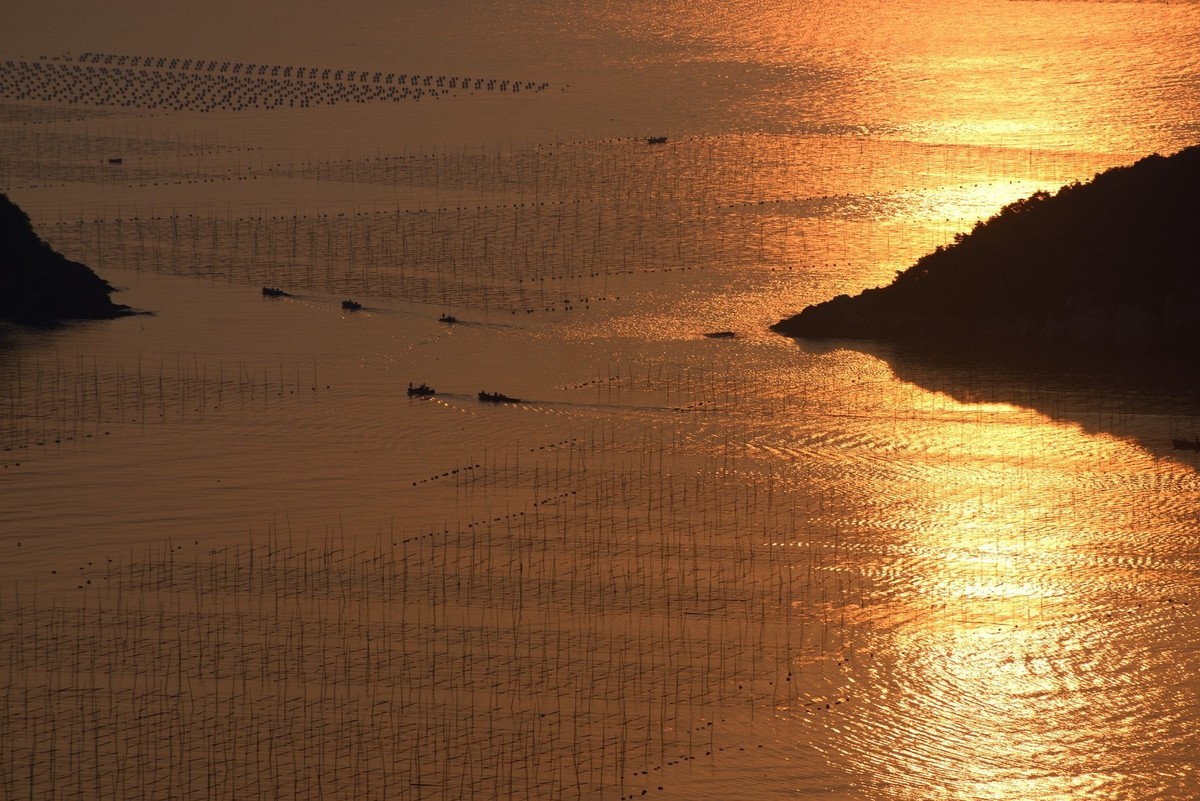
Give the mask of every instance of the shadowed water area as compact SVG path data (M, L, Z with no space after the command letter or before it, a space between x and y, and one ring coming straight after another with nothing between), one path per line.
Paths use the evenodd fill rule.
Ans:
M0 798L489 798L1188 799L1196 796L1200 523L1200 409L1193 389L1044 364L983 366L864 343L789 340L767 327L812 303L877 285L1013 201L1196 142L1198 6L1188 3L591 3L478 2L129 6L119 11L52 3L16 12L0 37L0 185L52 247L118 288L112 300L149 313L58 328L0 330Z

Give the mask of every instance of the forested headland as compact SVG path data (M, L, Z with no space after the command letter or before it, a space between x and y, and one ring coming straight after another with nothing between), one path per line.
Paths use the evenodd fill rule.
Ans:
M1066 185L1053 194L1043 191L1011 204L901 272L890 285L822 302L772 326L776 332L798 338L868 339L932 349L986 353L1018 358L1033 354L1100 359L1188 362L1200 351L1200 145L1167 157L1156 155L1096 175L1090 182Z

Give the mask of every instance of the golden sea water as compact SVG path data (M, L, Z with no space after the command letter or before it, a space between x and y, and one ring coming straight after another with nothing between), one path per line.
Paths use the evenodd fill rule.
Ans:
M1171 447L1200 433L1196 394L1090 376L937 362L871 343L793 342L766 327L811 303L876 285L1015 199L1196 142L1200 8L1194 3L1047 2L550 4L480 0L442 4L47 4L15 11L0 38L0 189L27 211L43 239L120 287L114 298L147 314L50 330L6 328L0 341L0 798L501 798L1188 799L1198 795L1200 519L1196 452ZM437 395L410 399L409 384L429 383ZM520 400L482 404L481 389Z

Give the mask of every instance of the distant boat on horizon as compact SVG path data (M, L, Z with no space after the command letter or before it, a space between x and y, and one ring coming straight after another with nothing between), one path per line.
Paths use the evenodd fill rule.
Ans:
M272 298L283 297L287 297L288 293L280 288L267 286L263 286L261 291L263 296Z
M478 398L481 402L500 403L519 403L521 399L508 396L501 393L492 393L481 391L478 394Z
M407 389L407 394L411 397L416 396L420 397L431 396L435 394L436 390L423 382L419 386L415 386L410 382Z
M351 299L346 299L342 301L341 306L343 310L352 311L356 311L362 308L361 304Z

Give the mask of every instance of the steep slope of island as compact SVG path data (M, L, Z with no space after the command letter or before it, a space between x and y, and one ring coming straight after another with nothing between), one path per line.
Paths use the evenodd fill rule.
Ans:
M1010 205L951 244L924 256L887 286L817 304L772 326L772 330L792 337L870 339L922 347L1019 355L1029 351L1072 357L1141 359L1147 357L1178 363L1200 353L1200 147L1191 147L1169 157L1156 155L1097 175L1089 183L1068 185L1052 195L1043 191Z
M71 261L57 253L35 233L26 213L0 192L0 320L32 325L51 325L62 321L78 319L108 319L132 313L128 307L113 303L109 296L114 288L85 265Z

